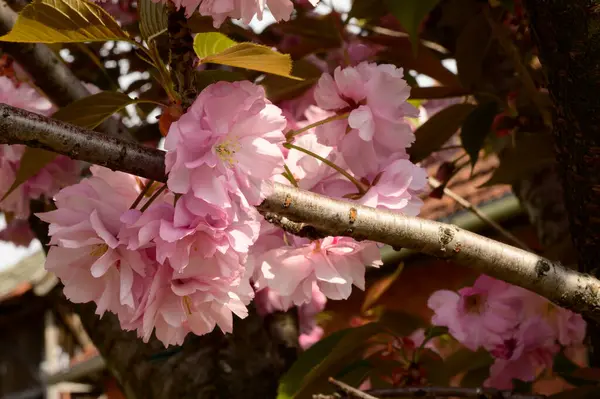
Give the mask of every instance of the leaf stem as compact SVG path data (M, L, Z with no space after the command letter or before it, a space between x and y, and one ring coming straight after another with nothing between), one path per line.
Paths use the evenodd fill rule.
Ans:
M318 155L311 151L301 147L295 145L290 143L285 143L283 147L290 149L294 149L302 152L322 162L332 168L345 177L355 185L359 191L360 194L364 194L367 191L364 185L346 171L334 163Z
M283 174L284 178L285 176L287 180L288 179L293 186L298 187L298 183L286 163L284 166L285 171Z
M132 204L129 209L135 209L139 204L143 198L148 193L155 182L154 180L150 180L144 187L136 199Z
M286 139L289 141L296 136L309 130L313 128L333 121L340 120L348 118L350 113L348 111L347 113L336 115L330 117L317 122L311 124L297 130L291 130L286 133Z
M166 184L163 184L160 189L158 189L150 199L144 204L140 210L142 212L144 212L160 195L166 190L167 186Z

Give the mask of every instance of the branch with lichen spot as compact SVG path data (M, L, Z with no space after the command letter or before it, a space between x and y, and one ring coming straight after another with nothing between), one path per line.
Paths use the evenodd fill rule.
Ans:
M406 216L398 213L362 206L275 183L271 192L257 208L267 218L292 233L309 232L312 237L333 236L347 236L359 240L369 240L387 244L395 248L408 248L468 266L488 275L527 289L545 297L556 304L600 322L600 280L564 267L560 264L526 251L484 237L448 224ZM0 103L0 142L8 144L23 144L56 152L71 157L162 182L167 181L164 169L164 151L146 147L9 106Z

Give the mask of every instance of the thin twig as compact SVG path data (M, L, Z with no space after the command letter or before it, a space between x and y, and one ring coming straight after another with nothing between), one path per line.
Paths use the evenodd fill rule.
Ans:
M357 240L368 240L390 245L395 248L407 248L456 262L493 277L535 292L558 305L574 311L596 321L600 321L600 279L570 269L533 253L490 239L451 225L429 220L405 216L400 213L363 206L272 182L272 190L257 208L262 215L271 214L310 227L311 233L351 237ZM7 144L23 144L41 148L157 181L165 182L164 152L42 116L4 104L0 104L0 142Z
M544 399L548 397L544 395L515 393L511 391L504 391L491 388L472 388L450 387L435 387L408 387L372 390L366 391L370 394L382 399L387 398L407 397L409 396L421 398L450 397L472 398L483 399Z
M528 251L532 251L526 244L493 220L491 219L477 207L463 197L459 195L449 188L444 186L444 194L475 215L482 221L487 224L508 240L517 246ZM439 187L443 184L433 177L429 177L429 185L434 189Z
M340 389L351 397L362 399L378 399L378 398L369 394L359 390L349 385L330 377L328 381Z

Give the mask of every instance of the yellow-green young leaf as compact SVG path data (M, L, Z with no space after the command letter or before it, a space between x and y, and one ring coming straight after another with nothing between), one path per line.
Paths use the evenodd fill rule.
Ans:
M128 105L143 102L143 100L133 99L124 93L114 92L102 92L86 97L72 103L67 106L60 109L51 117L80 126L92 129L98 126L112 115L120 111Z
M400 263L394 272L376 281L371 285L367 288L364 301L361 310L363 313L370 309L379 299L391 286L395 282L402 272L404 267L404 263Z
M32 4L27 5L20 13L12 30L7 34L0 37L0 41L13 42L40 43L63 43L84 42L117 40L132 41L127 33L122 30L114 19L106 11L96 4L83 0L35 0Z
M60 109L52 115L53 118L80 126L92 129L96 127L116 112L118 112L128 105L133 104L140 101L131 98L125 94L114 92L101 92L94 95L89 96L74 102ZM26 148L14 181L10 188L4 196L2 200L27 180L34 176L44 167L56 158L58 154L44 150L35 148Z
M316 84L322 73L320 69L310 62L303 59L294 61L291 74L304 80L290 80L281 76L271 75L267 75L260 83L265 89L267 93L267 97L272 101L276 103L283 100L297 97Z
M282 54L269 48L269 47L248 42L237 43L226 36L217 32L210 32L196 35L194 42L194 50L200 59L201 63L211 63L248 69L286 77L294 79L301 79L290 75L292 67L291 57L286 54Z
M157 36L164 32L166 32L168 27L168 18L166 6L164 2L155 2L151 0L141 0L137 3L139 4L140 24L140 31L144 39L148 40Z

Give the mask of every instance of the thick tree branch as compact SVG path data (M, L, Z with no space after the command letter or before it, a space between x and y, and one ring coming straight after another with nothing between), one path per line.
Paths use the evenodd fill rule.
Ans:
M566 268L559 264L529 252L506 245L450 225L357 205L274 183L273 191L258 208L260 212L271 218L276 217L287 222L278 224L300 223L316 237L327 235L352 237L358 240L368 239L390 245L395 248L407 248L454 261L475 268L481 272L538 293L559 305L600 322L600 281L595 278ZM165 152L144 147L28 112L3 104L0 108L0 142L25 144L57 152L78 159L100 164L116 170L120 170L158 181L166 181L163 168Z

